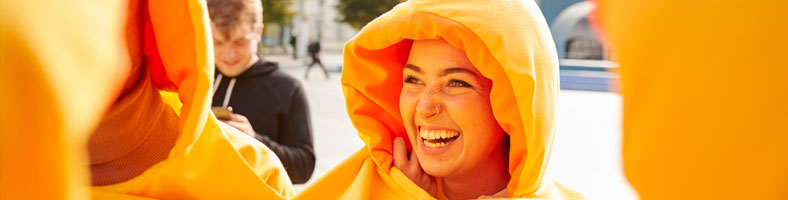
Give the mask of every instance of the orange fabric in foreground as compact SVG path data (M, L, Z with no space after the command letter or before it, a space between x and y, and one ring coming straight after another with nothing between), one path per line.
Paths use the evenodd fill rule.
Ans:
M616 60L620 65L624 111L623 116L623 154L625 175L642 199L788 199L788 90L788 66L784 60L788 39L788 1L780 0L749 1L679 0L645 1L617 0L599 0L600 15L605 32L609 34Z
M138 2L115 1L101 2L75 0L66 2L52 2L2 1L0 8L1 41L0 78L0 162L0 199L136 199L147 198L170 199L285 199L293 196L292 186L278 158L261 143L218 121L210 111L210 90L214 69L208 17L204 1L152 1L147 4L156 45L157 53L147 55L159 56L164 73L129 73L131 64L140 64L139 36L127 30L126 23L142 17L134 9ZM154 136L167 146L173 145L166 155L157 155L156 159L166 158L144 171L130 179L116 184L94 187L90 186L87 142L89 137L109 109L106 125L111 126L120 123L138 123L140 128L162 122L170 130L178 128L177 140L170 144L172 138ZM115 102L122 91L142 91L149 102L132 102L133 106L149 107L134 111L115 113L111 106L125 106L123 100ZM134 114L165 115L166 122L154 117L134 118ZM123 87L124 80L143 75L138 81L131 81L133 87ZM173 85L164 84L152 86L151 80L169 80ZM154 111L150 113L139 113L146 110Z

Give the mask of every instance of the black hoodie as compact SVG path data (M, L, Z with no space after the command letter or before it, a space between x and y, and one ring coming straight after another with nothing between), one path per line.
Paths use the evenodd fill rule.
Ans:
M216 70L218 87L214 93L212 106L223 106L230 82L235 79L230 95L228 106L232 107L234 112L247 117L256 134L256 138L266 145L278 156L285 168L291 180L295 184L305 183L310 178L315 166L315 158L313 147L309 109L304 91L299 81L280 70L278 64L273 62L266 62L260 59L244 72L236 77L225 77L220 71Z

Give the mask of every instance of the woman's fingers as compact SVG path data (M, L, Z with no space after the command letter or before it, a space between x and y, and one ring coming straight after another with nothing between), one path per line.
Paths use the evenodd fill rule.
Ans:
M412 152L410 155L410 157L409 161L408 166L411 171L421 172L422 170L419 164L419 162L415 152Z
M394 164L399 170L404 171L408 165L407 152L405 142L403 138L399 137L396 137L394 141L393 146L393 150Z
M498 192L498 193L492 195L491 198L506 198L508 194L508 188L504 189L503 190Z
M508 189L503 189L505 190L500 191L497 193L489 196L485 195L478 197L478 199L495 199L506 198L506 197L508 194Z

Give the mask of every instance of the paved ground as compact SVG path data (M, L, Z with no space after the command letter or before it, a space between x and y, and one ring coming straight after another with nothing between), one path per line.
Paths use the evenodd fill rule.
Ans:
M615 93L562 90L560 96L557 133L547 174L548 178L559 182L584 194L588 199L636 199L635 194L624 178L621 168L620 155L621 126L620 122L621 104L621 97ZM308 80L304 80L304 61L295 61L287 55L267 55L265 59L279 62L283 69L300 80L305 88L310 105L317 162L315 171L310 182L316 180L363 145L351 123L346 112L340 84L340 75L337 71L342 61L340 52L322 54L322 60L329 70L336 71L330 73L331 78L326 80L319 68L313 68ZM301 190L308 184L296 185L296 193Z

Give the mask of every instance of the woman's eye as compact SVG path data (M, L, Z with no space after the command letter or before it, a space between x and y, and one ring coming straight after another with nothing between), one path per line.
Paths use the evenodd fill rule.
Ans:
M403 81L406 83L413 84L421 84L421 81L418 79L412 76L408 75Z
M458 80L451 80L449 84L449 87L471 87L473 86L464 81Z

